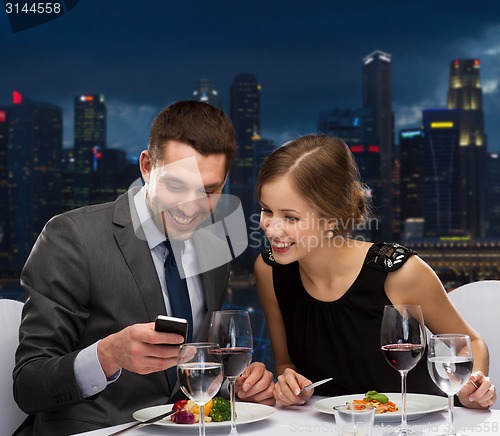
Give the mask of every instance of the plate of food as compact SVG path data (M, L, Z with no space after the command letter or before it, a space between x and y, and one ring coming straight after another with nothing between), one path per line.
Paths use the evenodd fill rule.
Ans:
M375 418L375 422L395 422L401 420L401 393L393 393L379 394L374 391L370 391L365 394L357 394L332 397L320 400L313 405L314 409L322 413L330 414L334 414L333 407L339 405L350 403L367 404L372 404L377 408ZM448 398L433 395L421 394L407 393L407 420L416 420L430 413L443 410L448 407Z
M133 415L134 420L143 422L149 419L174 409L180 410L176 414L153 423L153 425L168 427L177 431L198 431L199 423L199 417L198 408L195 403L189 400L181 400L174 404L162 405L150 407L136 411ZM206 415L205 424L206 430L230 426L230 406L229 402L221 397L215 397L205 408ZM239 425L257 422L268 418L275 413L274 407L254 403L236 402L236 424Z

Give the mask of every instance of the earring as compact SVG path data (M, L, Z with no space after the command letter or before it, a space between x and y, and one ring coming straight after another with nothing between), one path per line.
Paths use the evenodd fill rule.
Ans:
M327 237L330 239L332 239L334 235L334 234L333 230L329 230L327 233Z

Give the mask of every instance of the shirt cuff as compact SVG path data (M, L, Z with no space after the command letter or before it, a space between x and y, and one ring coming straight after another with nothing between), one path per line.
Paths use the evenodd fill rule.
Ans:
M107 379L98 359L97 348L98 341L78 353L75 359L74 368L77 384L83 398L86 398L97 394L105 389L107 385L117 380L121 374L121 369Z

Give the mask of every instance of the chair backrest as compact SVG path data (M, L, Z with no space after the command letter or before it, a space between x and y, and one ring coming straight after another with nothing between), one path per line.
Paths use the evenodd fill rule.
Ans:
M493 382L496 386L500 385L500 341L498 337L500 333L500 318L499 314L500 304L500 281L492 280L485 280L466 284L457 288L448 294L452 302L467 322L478 332L488 345L490 357L489 375ZM500 409L500 399L492 408L496 409Z
M15 352L19 342L19 328L23 303L17 301L5 299L0 299L0 435L10 435L17 429L27 416L16 404L13 397L13 382L12 373L15 362Z

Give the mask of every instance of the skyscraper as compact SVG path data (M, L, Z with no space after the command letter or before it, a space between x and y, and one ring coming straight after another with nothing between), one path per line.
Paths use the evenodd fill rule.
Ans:
M62 187L62 192L61 196L62 202L62 210L65 211L71 210L75 208L74 199L74 191L75 169L74 148L63 148L62 153L61 171Z
M488 161L488 175L487 179L489 183L488 188L488 229L487 236L490 237L500 238L500 153L490 153Z
M10 247L12 255L12 265L15 270L20 270L26 260L36 238L48 220L53 216L61 212L61 170L62 148L62 109L56 106L46 103L31 101L18 92L14 91L8 152L7 158L9 191L9 224Z
M77 207L91 203L91 194L96 188L97 184L96 177L95 154L97 150L103 151L106 147L106 108L104 96L100 95L76 95L74 98L74 135L75 169L74 192L74 205Z
M380 236L384 240L392 240L392 176L394 132L394 118L392 108L392 93L391 89L392 79L391 55L380 51L375 51L363 59L363 107L373 109L375 145L380 146L381 172L381 192L380 211L381 219L380 226L381 232Z
M484 116L482 108L482 90L480 82L480 63L478 59L457 59L450 63L449 85L448 92L448 109L458 109L460 125L459 137L460 153L460 163L462 198L461 214L462 226L471 236L485 236L486 230L486 191L484 183L484 176L486 172L487 152L487 140L484 131Z
M206 102L221 109L222 109L221 99L219 93L215 88L211 81L207 79L200 79L195 88L193 92L193 100L204 102Z
M422 129L406 129L400 131L399 138L400 155L401 191L401 218L403 222L407 219L412 218L423 218L424 214L423 195L422 187L423 179L424 138L424 133Z
M8 222L8 177L7 158L10 118L10 107L0 107L0 211L2 211L0 214L0 274L8 271L10 262L9 260L10 254L8 238L9 238Z
M229 176L229 192L240 199L247 222L247 229L250 235L253 225L249 219L254 211L254 189L255 185L254 174L254 147L258 146L260 139L260 87L254 74L237 74L230 88L230 117L234 126L238 146L234 162L231 168ZM233 269L240 273L247 273L252 270L254 259L253 253L248 249L232 263Z
M399 136L400 179L400 220L403 227L402 230L403 240L423 236L423 232L419 233L417 230L423 221L424 217L423 178L424 138L424 133L422 129L407 129L400 131Z
M234 163L231 170L230 180L231 184L246 184L252 176L253 162L253 140L260 135L260 93L261 87L258 83L254 74L238 74L233 81L230 91L230 117L234 126L238 148Z
M424 145L424 155L422 163L423 175L424 215L425 222L424 227L424 236L429 237L457 236L463 234L460 213L461 208L460 199L461 195L459 163L459 136L460 128L459 124L460 116L457 110L436 109L423 111Z
M127 166L126 153L124 150L114 149L106 149L102 150L94 149L95 182L91 196L92 203L99 203L113 201L121 194L127 190L130 184L126 177L126 170Z

